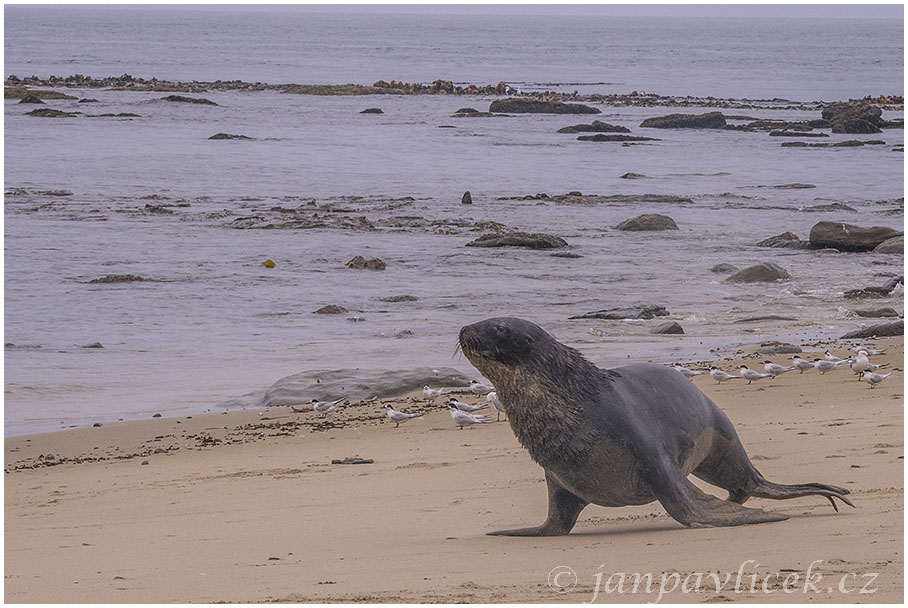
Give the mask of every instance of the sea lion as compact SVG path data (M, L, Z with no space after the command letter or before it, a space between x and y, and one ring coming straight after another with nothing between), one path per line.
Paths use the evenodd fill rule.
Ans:
M836 498L853 507L844 488L816 483L784 485L767 481L752 464L726 414L682 374L670 368L653 364L633 364L608 370L597 368L574 349L561 344L537 325L525 320L505 317L485 320L460 329L459 347L472 364L494 384L516 437L545 472L549 501L547 520L539 526L488 533L493 535L544 536L569 534L583 508L589 504L608 506L643 505L658 499L670 516L685 526L729 526L785 520L789 516L741 506L751 496L778 499L815 495L826 496L837 511ZM728 501L706 494L687 479L690 474L729 492Z

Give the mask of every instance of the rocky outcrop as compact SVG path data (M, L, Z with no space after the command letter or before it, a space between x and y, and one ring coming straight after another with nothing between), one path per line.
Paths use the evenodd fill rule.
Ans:
M168 95L170 96L163 97L162 100L173 102L189 103L193 104L218 106L218 104L205 98L188 97L179 95Z
M781 234L773 236L756 243L757 247L781 248L804 249L810 248L810 242L799 240L799 237L791 232L786 232Z
M125 283L130 282L145 282L153 280L141 276L129 274L116 274L112 275L108 275L88 281L88 283L93 284Z
M810 229L809 241L812 248L833 248L842 251L871 251L886 240L904 234L891 228L878 226L869 228L838 222L823 221L816 224Z
M675 334L683 334L685 333L682 326L677 321L669 321L661 324L655 328L651 329L649 333L654 334L670 335Z
M44 102L38 97L34 95L27 95L21 99L18 103L21 104L44 104Z
M349 312L345 308L339 305L326 305L314 311L313 310L313 314L342 314Z
M77 117L77 113L71 113L49 108L39 108L26 113L26 115L38 117L66 118L73 117Z
M648 179L648 176L638 173L632 172L628 172L618 177L624 179Z
M52 90L31 89L23 86L6 86L4 90L4 97L7 99L22 99L26 97L36 97L43 100L48 99L76 99L76 97Z
M710 271L714 273L732 273L736 272L740 270L738 267L731 264L725 263L719 263L710 268Z
M615 227L619 230L628 231L650 231L673 230L678 230L678 227L673 219L668 216L657 214L644 214L633 218L629 219L622 222Z
M784 354L799 353L803 352L800 346L777 341L769 341L761 343L754 353L764 355L779 355Z
M903 285L904 279L903 274L892 278L881 286L869 286L862 288L846 290L843 295L847 299L856 299L881 298L889 296L899 285Z
M902 235L900 235L888 239L882 242L873 249L873 253L894 254L904 254L904 239Z
M618 125L614 125L600 121L594 120L591 124L580 124L564 127L556 132L561 133L598 132L601 133L629 133L631 129Z
M485 234L465 245L469 247L520 247L534 249L539 249L562 248L567 246L566 241L560 237L541 233L510 232L502 234Z
M682 128L705 129L723 129L726 125L726 117L720 112L710 112L702 114L671 114L666 116L649 118L643 121L640 126L652 128Z
M345 267L349 269L359 269L382 270L386 268L386 263L377 258L367 260L362 256L356 256L346 263Z
M243 135L225 133L221 132L209 137L208 139L213 140L252 140L253 138Z
M841 336L841 339L852 339L877 337L898 336L904 335L903 320L901 320L876 325L862 329L853 331Z
M379 108L366 108L359 113L364 114L383 114L383 111Z
M830 124L833 133L859 133L864 134L881 132L880 126L883 122L881 116L882 112L880 108L875 105L860 101L830 103L822 112L822 118Z
M610 320L633 319L650 319L657 317L668 316L669 312L662 306L641 304L636 306L627 308L615 308L591 312L580 315L570 317L570 319L605 319Z
M742 269L726 279L724 283L742 283L771 282L781 280L786 280L790 278L790 274L782 268L774 263L770 262L765 262Z
M889 307L882 307L884 308L872 309L861 309L850 311L856 316L867 318L876 318L897 317L901 316L899 312L893 308Z
M468 205L468 204L472 204L472 197L470 191L465 191L462 197L461 204Z
M507 98L492 102L489 108L489 112L496 113L541 113L564 114L595 114L602 113L600 109L581 104L565 103L558 101L547 101L535 99Z
M625 135L619 134L595 134L597 135L585 136L580 136L576 139L580 141L607 142L624 142L647 141L662 141L658 139L640 136Z
M820 138L829 137L829 135L825 133L800 131L780 130L769 132L769 136L780 137L809 137Z

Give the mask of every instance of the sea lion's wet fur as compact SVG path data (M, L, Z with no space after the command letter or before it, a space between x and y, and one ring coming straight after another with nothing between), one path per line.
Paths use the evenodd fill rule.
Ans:
M658 365L636 364L613 370L602 370L585 359L578 351L562 344L532 322L513 318L494 318L462 328L458 341L466 357L493 383L515 434L532 458L545 469L549 493L549 517L542 526L499 532L511 535L568 534L581 510L589 503L616 506L660 501L672 517L684 524L720 526L783 520L788 516L739 506L751 496L783 499L816 494L849 503L846 489L822 484L783 485L769 482L753 467L728 418L714 403L676 371ZM702 492L686 478L690 473L729 491L728 502Z

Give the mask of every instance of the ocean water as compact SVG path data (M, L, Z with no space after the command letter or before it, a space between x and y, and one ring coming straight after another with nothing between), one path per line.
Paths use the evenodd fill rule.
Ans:
M854 307L903 306L902 296L856 304L841 298L845 289L881 284L903 268L902 255L834 254L753 247L758 240L789 230L803 238L820 219L903 229L903 130L868 136L834 135L822 142L880 138L886 144L849 148L786 148L765 133L639 129L644 118L693 109L600 106L598 118L662 140L639 145L581 142L557 129L592 117L532 115L463 119L450 116L461 106L487 110L491 97L401 96L329 97L240 92L205 93L218 107L164 102L161 93L74 89L67 94L98 99L97 105L53 100L48 106L91 114L132 112L140 118L33 118L13 98L5 102L5 433L18 434L111 420L197 412L305 369L471 366L453 352L458 329L464 324L497 315L529 317L603 366L644 359L663 362L705 359L740 344L775 339L797 343L837 336L859 323L846 315ZM121 75L176 80L370 84L377 79L427 82L439 78L483 84L505 81L523 90L629 93L826 101L903 92L902 22L886 20L680 19L318 13L311 10L6 6L5 76ZM559 258L542 251L466 248L486 220L520 230L559 234L581 258ZM663 304L685 328L685 336L653 336L647 332L660 321L569 321L573 314L639 303ZM741 265L773 260L792 273L792 281L768 286L724 285L709 269L719 261ZM302 229L236 229L237 219L257 216L279 225L295 207L321 214L327 226ZM624 233L613 226L642 213L669 214L680 228L670 233ZM569 193L638 196L627 201L570 206L513 197ZM819 111L756 109L723 112L791 120L819 118ZM343 264L356 255L385 260L385 271L348 271ZM108 274L137 274L154 281L118 284L88 283ZM741 325L734 321L763 313L795 317L797 321ZM311 313L325 304L340 304L351 312L334 317ZM689 202L644 202L646 193L685 197ZM807 207L844 203L854 211L810 212ZM244 134L252 141L211 141L217 132ZM416 295L414 302L383 302L382 297ZM459 204L465 189L473 193L473 206ZM637 181L620 178L628 171L648 176ZM382 115L359 114L366 107L381 107ZM797 182L812 188L777 188ZM146 205L169 205L162 214Z

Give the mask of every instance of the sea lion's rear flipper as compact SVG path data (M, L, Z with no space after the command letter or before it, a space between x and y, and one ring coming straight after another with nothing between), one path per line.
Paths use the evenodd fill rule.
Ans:
M582 509L589 504L559 485L547 471L546 473L549 503L547 520L541 525L533 527L495 531L486 534L490 535L519 536L549 536L566 535L571 531Z
M757 486L748 493L752 496L781 500L816 495L825 497L829 500L836 512L838 512L838 507L833 499L837 499L854 508L855 506L845 495L851 493L848 489L826 484L814 483L794 484L790 485L774 483L764 479L761 476Z
M788 516L783 514L767 512L761 509L747 508L736 503L723 500L702 491L687 479L680 476L661 489L657 489L657 497L668 513L677 521L687 526L713 526L718 527L733 526L787 520Z

